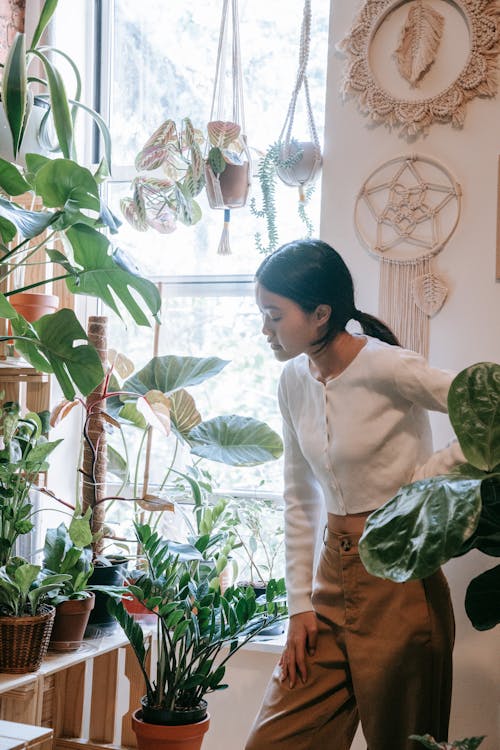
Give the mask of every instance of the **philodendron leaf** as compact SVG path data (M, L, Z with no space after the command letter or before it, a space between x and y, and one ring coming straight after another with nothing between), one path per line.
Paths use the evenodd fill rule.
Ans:
M466 592L465 605L466 612L474 627L478 630L488 630L500 623L500 565L484 572L472 580L469 585Z
M87 335L76 317L74 312L68 309L62 309L54 313L44 316L32 324L28 324L19 316L11 322L13 333L17 336L25 336L24 340L16 339L16 347L34 367L44 372L54 372L66 399L73 400L77 389L82 395L87 395L103 381L104 374L101 362L95 349L86 343L75 343L87 341Z
M226 415L217 417L201 423L190 432L187 439L191 447L191 452L196 455L233 466L251 466L279 458L283 449L281 437L266 424L255 419L236 415Z
M442 475L419 481L405 486L392 498L368 517L359 545L360 556L366 569L373 575L399 582L424 578L434 573L441 565L459 552L463 544L473 533L478 523L481 510L480 480L451 475Z
M68 201L76 202L80 209L88 209L100 212L100 201L97 183L89 170L68 159L55 159L47 161L36 173L35 178L35 192L42 197L45 206L63 208Z
M92 532L90 526L90 522L92 511L93 510L89 507L84 515L74 515L71 520L69 528L69 533L71 540L76 547L83 548L89 546L92 542Z
M138 325L150 325L149 319L130 291L132 289L139 294L154 317L158 314L161 306L161 300L157 287L151 282L139 275L138 269L126 264L122 253L118 249L109 254L110 244L106 237L92 228L83 224L77 224L68 230L66 234L73 248L75 262L83 268L77 280L67 279L67 285L72 294L85 294L97 297L103 301L121 317L115 298L119 299Z
M448 407L450 419L465 456L472 465L490 473L496 465L500 463L500 364L482 362L465 369L456 376L451 385L448 397Z
M3 159L0 159L0 187L4 190L7 195L14 196L21 195L31 190L31 186L24 178L16 165Z
M179 389L172 394L170 398L170 417L173 430L183 438L187 437L190 431L199 424L202 420L201 416L197 409L193 397L184 389Z
M162 357L155 357L143 368L124 383L123 390L132 391L143 394L150 390L158 390L167 394L179 389L198 384L219 373L229 363L216 357L201 358L166 355Z
M46 211L32 211L24 209L7 199L0 197L0 217L4 220L0 227L2 231L2 238L6 241L10 241L16 233L16 229L26 239L30 239L39 235L53 223L57 218L58 214ZM9 223L14 226L13 230L7 225Z

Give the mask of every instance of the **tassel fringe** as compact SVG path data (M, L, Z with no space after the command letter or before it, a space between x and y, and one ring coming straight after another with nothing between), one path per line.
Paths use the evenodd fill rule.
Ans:
M220 255L227 255L231 254L231 250L229 238L230 211L231 210L225 208L224 213L224 225L219 244L217 253Z

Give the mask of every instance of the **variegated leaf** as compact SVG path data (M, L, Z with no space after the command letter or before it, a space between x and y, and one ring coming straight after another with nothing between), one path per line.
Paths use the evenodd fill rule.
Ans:
M120 200L120 208L125 218L130 225L138 231L146 231L148 227L145 217L140 215L136 204L132 198L127 197Z
M152 170L158 168L163 162L168 152L167 149L168 144L177 141L177 132L174 120L167 120L153 133L136 157L135 164L137 170Z
M211 144L212 145L221 149L227 148L229 145L239 137L241 130L241 126L236 123L228 121L213 121L208 123L207 127L208 137Z
M158 429L168 436L171 430L170 415L171 400L165 394L158 390L151 390L138 399L137 404L137 408L151 426Z
M171 409L170 416L176 430L184 437L196 426L203 420L196 407L193 397L184 389L180 389L171 394Z
M133 362L125 355L113 349L108 349L108 361L123 380L131 375L135 368Z
M437 52L442 36L444 24L444 17L428 4L419 0L411 6L401 34L398 47L394 53L399 71L403 77L413 85L417 86L419 81L435 60Z
M51 427L54 427L60 423L71 411L74 407L80 403L78 400L68 401L69 400L64 400L57 404L54 408L51 413L50 418L50 423Z
M431 273L426 273L414 280L412 286L412 292L414 301L417 307L430 317L436 314L442 307L447 296L448 290L438 277Z

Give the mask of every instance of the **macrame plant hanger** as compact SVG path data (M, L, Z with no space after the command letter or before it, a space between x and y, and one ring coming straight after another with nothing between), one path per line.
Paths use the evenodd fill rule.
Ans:
M218 249L219 254L225 255L230 253L229 234L230 210L244 206L248 195L251 178L251 161L245 133L243 90L239 29L238 0L223 0L216 70L210 117L210 121L207 126L209 147L205 168L207 197L211 208L224 209L224 225ZM232 20L231 52L232 104L230 121L223 120L226 114L225 103L226 54L230 36L229 21L230 15Z
M299 65L295 83L284 124L279 137L280 151L280 159L276 170L279 177L288 186L298 186L300 202L306 202L305 188L318 177L321 167L322 159L320 146L312 110L307 72L310 48L311 30L311 0L305 0L301 30L299 58ZM303 89L304 93L310 142L299 142L292 137L292 132L299 93Z

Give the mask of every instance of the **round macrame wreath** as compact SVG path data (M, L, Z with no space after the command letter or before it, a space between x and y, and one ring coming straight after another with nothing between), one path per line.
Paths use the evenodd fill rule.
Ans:
M348 56L343 80L342 93L357 96L360 110L378 122L383 122L391 127L399 127L410 136L427 129L432 122L451 122L454 127L461 127L464 123L466 102L477 96L494 96L497 90L496 79L497 57L500 50L500 0L449 0L465 16L471 44L465 65L454 82L434 96L420 100L403 99L393 96L377 83L371 67L369 57L370 47L378 30L393 10L411 1L416 14L422 12L422 0L365 0L363 5L349 33L338 46ZM441 33L439 26L434 32L435 37ZM432 9L427 5L427 13L433 13ZM413 31L411 23L409 33ZM408 80L413 81L409 74Z

